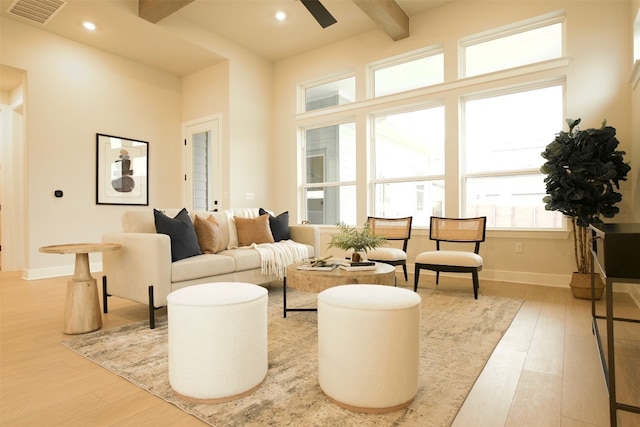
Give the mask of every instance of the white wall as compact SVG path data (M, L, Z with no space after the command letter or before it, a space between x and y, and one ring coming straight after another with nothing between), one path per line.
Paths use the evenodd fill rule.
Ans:
M272 64L262 58L187 22L162 20L166 29L230 59L182 78L51 34L2 17L0 62L26 71L28 78L27 153L27 254L23 268L25 277L33 278L72 273L73 256L42 254L37 249L42 246L72 242L100 241L102 232L121 229L120 218L125 209L149 209L144 207L95 205L95 132L149 141L149 207L167 208L181 206L183 198L183 159L182 126L185 122L215 115L221 117L223 170L222 175L223 200L220 208L237 207L272 207L270 175L273 166L268 160L271 149L271 96ZM93 266L100 266L101 254L91 254ZM52 193L57 189L64 190L64 198L55 198ZM250 200L246 198L248 192L255 196Z
M640 118L640 81L631 81L632 84L637 84L632 93L632 100L631 111L632 123L631 140L632 144L631 157L634 161L631 166L635 172L632 180L632 184L635 203L632 207L634 213L633 222L640 222ZM640 74L640 0L633 0L631 7L632 11L629 16L632 22L634 34L633 58L635 62L636 72Z
M96 205L96 150L95 133L105 133L149 142L149 205L156 207L178 206L181 202L181 82L178 77L102 51L79 44L9 19L1 18L1 62L27 72L26 115L27 183L27 253L23 274L29 278L47 275L57 267L65 267L60 271L72 271L73 259L72 255L54 255L39 253L38 247L62 243L100 241L103 232L120 229L120 215L127 207ZM64 191L64 197L55 199L53 192L58 189ZM101 260L100 254L92 254L91 262Z
M229 139L230 119L229 104L229 60L183 77L183 122L191 122L213 116L220 117L220 125L221 139L219 148L221 168L216 178L220 179L221 199L218 209L224 209L229 207L230 160Z
M300 161L296 125L296 84L354 70L358 83L357 91L359 99L364 99L365 64L425 47L442 43L446 52L455 51L459 38L564 9L567 17L567 54L571 59L567 72L567 117L582 118L584 127L598 127L604 117L617 128L622 150L627 151L626 161L632 161L631 108L631 93L627 78L631 67L631 37L629 15L630 2L593 1L589 2L559 1L555 2L539 1L497 2L484 1L480 2L455 2L432 10L411 19L411 37L394 43L378 30L276 63L274 82L274 158L282 164L295 165ZM484 277L522 282L562 285L568 284L570 275L575 268L573 256L573 240L568 232L544 233L520 232L489 232L481 251L485 259ZM276 205L279 210L290 210L294 219L302 219L296 204L297 181L296 168L281 168L275 171L275 187L285 190L276 195ZM634 196L630 182L637 179L638 173L634 168L629 182L622 184L623 201L617 221L631 221L639 202ZM410 260L418 253L433 247L424 230L417 230L412 235L408 251ZM445 58L445 73L447 81L455 79L457 74L457 57L450 55ZM358 224L365 221L367 202L362 195L357 202L360 211ZM456 124L448 122L446 132L451 135L457 133ZM325 230L322 247L326 247L332 227ZM515 253L515 242L523 243L524 253ZM531 124L523 117L523 131Z
M269 161L272 145L272 135L270 130L272 125L272 64L263 58L235 44L204 29L195 23L176 15L171 15L158 24L168 31L228 59L228 77L227 81L229 97L228 114L223 113L224 118L223 122L227 124L223 129L223 157L228 159L228 168L227 181L223 181L223 195L222 208L235 207L263 207L269 209L273 204L273 190L270 179L274 166ZM212 107L206 115L221 113ZM185 105L191 105L193 97L185 98ZM247 194L252 194L254 199L247 198Z

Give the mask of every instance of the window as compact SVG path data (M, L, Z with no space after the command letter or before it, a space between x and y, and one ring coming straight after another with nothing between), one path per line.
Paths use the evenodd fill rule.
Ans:
M479 38L475 35L473 39L461 43L464 69L462 73L463 77L469 77L561 57L563 44L562 40L563 24L559 22L553 24L505 35Z
M540 154L563 125L563 85L557 84L548 87L524 88L512 93L489 94L482 97L463 100L464 142L464 185L465 197L464 216L487 215L487 225L496 228L558 228L562 226L562 218L559 213L545 211L541 200L545 193L544 178L539 169L543 162Z
M357 100L340 86L348 81L349 87L362 86L359 73L344 79L337 77L306 88L307 110L324 108L313 114L299 114L298 123L305 128L301 162L302 194L306 219L313 223L332 225L340 221L353 225L363 224L367 216L392 217L414 216L413 227L429 227L429 216L487 216L489 229L564 229L565 221L560 213L545 210L542 200L546 193L544 177L539 170L544 161L540 154L564 124L565 73L569 62L564 56L565 12L557 12L461 39L459 43L444 43L367 65L368 97ZM459 69L464 78L444 80L444 56L450 69ZM358 135L356 160L356 128L367 135ZM347 98L353 100L349 105L341 105ZM489 73L510 69L498 74Z
M444 56L442 53L432 54L417 58L413 57L409 60L405 59L401 61L393 61L391 65L387 62L372 67L373 73L373 77L374 97L380 97L386 95L402 92L444 82Z
M311 111L340 105L353 102L355 101L355 77L350 77L308 87L304 91L304 111Z
M355 123L345 123L306 130L305 135L305 167L304 198L306 205L307 220L313 224L336 224L341 221L352 225L356 225L356 191L355 182L356 176Z
M373 136L372 141L374 157L373 161L374 177L374 216L390 217L413 216L415 226L427 226L428 218L433 214L442 215L444 205L444 149L445 145L444 128L444 107L438 106L418 110L377 116L373 121Z
M193 135L192 143L193 159L193 210L208 210L210 204L210 188L209 184L210 174L210 132L204 132Z

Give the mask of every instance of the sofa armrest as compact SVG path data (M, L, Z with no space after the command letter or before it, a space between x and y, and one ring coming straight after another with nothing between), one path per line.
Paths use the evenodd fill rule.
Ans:
M320 254L320 232L318 226L307 224L302 225L289 225L290 239L298 243L305 244L309 245L313 247L314 253L310 255L317 258Z
M166 298L171 290L171 249L169 236L164 234L148 233L111 232L103 234L102 242L122 244L120 250L103 253L103 273L107 278L107 289L109 294L148 305L149 301L148 286L154 286L154 305L158 307L165 306L167 302Z

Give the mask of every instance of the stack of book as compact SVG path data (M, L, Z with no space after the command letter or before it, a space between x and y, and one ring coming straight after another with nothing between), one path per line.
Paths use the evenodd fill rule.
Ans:
M354 262L346 260L341 263L340 268L346 271L358 271L375 270L376 268L375 262L371 261Z
M298 270L313 271L332 271L340 265L337 263L331 263L323 262L319 263L313 262L307 262L309 263L304 263L296 267Z

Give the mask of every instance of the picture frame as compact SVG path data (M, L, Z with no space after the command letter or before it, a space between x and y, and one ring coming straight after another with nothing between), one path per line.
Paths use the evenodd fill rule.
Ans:
M96 205L133 205L148 206L148 167L149 163L148 150L148 142L129 138L110 135L100 133L96 133Z

